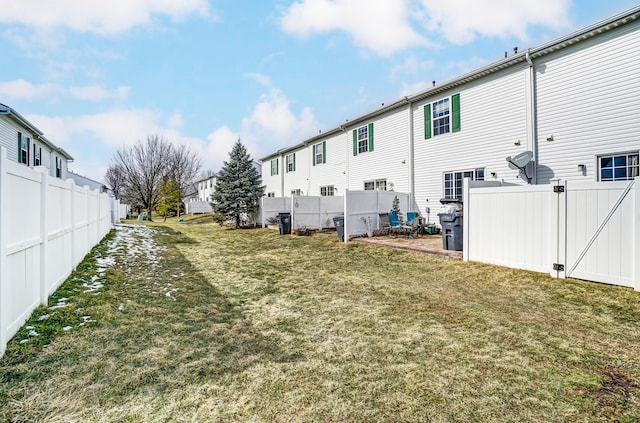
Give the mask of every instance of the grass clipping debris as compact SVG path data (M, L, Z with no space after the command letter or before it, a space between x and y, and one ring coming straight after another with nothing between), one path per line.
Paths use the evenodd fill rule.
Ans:
M605 421L637 421L640 417L640 294L629 289L571 280L554 280L545 275L365 245L338 243L336 235L282 236L268 229L232 230L201 221L163 224L121 225L92 252L51 299L48 307L40 307L9 345L5 357L0 360L0 421Z

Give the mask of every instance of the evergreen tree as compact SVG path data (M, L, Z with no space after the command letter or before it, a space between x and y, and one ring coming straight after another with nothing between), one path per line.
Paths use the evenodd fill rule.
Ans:
M240 227L243 217L248 217L257 211L260 198L264 195L265 188L262 184L262 180L253 162L244 145L238 140L233 146L228 163L224 161L222 169L217 174L215 190L212 196L212 205L214 212L223 214L229 220L235 222L236 228Z

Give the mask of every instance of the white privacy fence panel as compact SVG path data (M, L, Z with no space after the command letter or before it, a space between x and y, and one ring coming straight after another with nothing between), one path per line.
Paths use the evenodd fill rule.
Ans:
M214 212L210 202L204 201L192 201L185 203L186 207L186 213L191 215L196 214L209 213Z
M379 213L386 213L391 210L394 198L398 196L400 210L405 215L409 211L410 199L410 194L390 191L355 191L347 190L345 193L345 242L350 237L368 235L368 230L367 225L369 224L371 230L380 229Z
M526 186L492 187L473 188L464 202L463 222L464 226L463 235L469 241L463 250L464 256L469 260L543 272L548 272L549 266L551 240L550 235L551 203L554 199L552 189L549 185L537 186Z
M292 226L294 229L303 227L316 228L321 229L335 227L333 218L344 214L344 198L341 196L296 196L292 198Z
M465 180L464 199L464 259L535 271L547 272L556 277L573 277L593 281L631 287L640 291L640 178L631 181L613 182L558 182L548 185L487 188L470 188Z
M256 214L260 217L262 226L264 227L268 224L267 220L272 217L275 218L280 213L291 212L291 197L262 197L260 208L260 212Z
M48 296L57 289L95 244L110 231L112 220L112 206L120 208L119 201L114 201L107 195L76 186L72 180L63 181L50 176L45 168L35 170L7 159L4 146L0 155L0 357L4 352L8 341L13 336L35 308L40 304L46 305Z
M636 215L640 210L636 207L638 190L631 185L639 184L637 180L629 182L586 183L568 182L566 194L566 271L568 276L595 281L634 287L635 250L637 241Z

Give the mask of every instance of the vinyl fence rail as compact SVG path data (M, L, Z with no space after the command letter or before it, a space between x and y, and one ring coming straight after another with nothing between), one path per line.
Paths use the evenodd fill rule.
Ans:
M3 146L0 151L0 358L4 353L6 345L38 305L47 305L48 298L64 281L85 256L110 230L119 213L119 202L106 194L76 186L71 179L64 181L50 176L45 168L33 169L7 159L7 151Z
M640 177L629 181L601 182L553 181L552 185L536 185L508 187L470 187L469 182L465 180L464 193L464 259L547 273L558 278L572 277L592 281L630 287L640 291Z

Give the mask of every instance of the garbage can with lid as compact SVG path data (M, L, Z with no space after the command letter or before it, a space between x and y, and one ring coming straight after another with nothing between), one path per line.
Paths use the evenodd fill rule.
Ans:
M339 241L344 243L344 216L335 216L333 219L336 229Z
M443 249L447 250L462 251L463 249L463 213L459 212L454 212L450 213L442 213L438 214L442 231Z
M291 233L291 213L279 213L278 215L279 229L279 234L282 235L287 235Z

